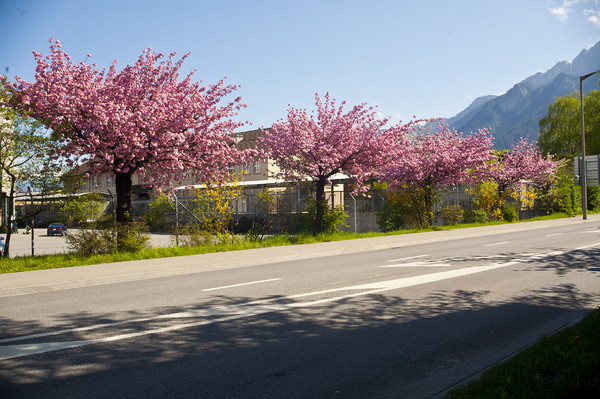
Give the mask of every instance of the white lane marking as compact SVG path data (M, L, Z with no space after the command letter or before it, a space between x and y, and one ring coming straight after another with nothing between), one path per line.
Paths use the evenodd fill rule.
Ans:
M386 265L382 266L377 266L380 268L388 268L411 267L451 267L451 265L452 264L433 261L424 261L420 262L409 262L397 264Z
M508 241L504 241L506 242L499 242L495 243L487 244L484 246L488 247L507 244L511 243Z
M201 291L206 292L224 289L233 288L242 286L251 285L269 282L281 280L281 278L272 278L274 279L270 279L255 281L242 283L231 285L217 287L205 289Z
M501 259L512 258L515 256L513 255L508 255L496 254L498 255L482 256L476 256L468 258L457 258L457 260L482 260ZM519 256L527 257L541 255L540 253L523 253Z
M546 237L550 237L562 235L565 233L554 233L552 234L547 234Z
M284 300L335 292L358 290L359 292L311 301L279 304L270 299L257 301L244 304L218 307L138 319L138 321L143 321L182 317L196 317L208 315L223 315L218 318L174 325L155 329L88 340L59 342L46 342L0 346L0 360L4 360L19 357L84 346L93 344L110 342L189 328L264 314L311 306L413 286L479 273L517 264L593 247L600 246L600 242L563 251L555 251L482 266L478 266L405 278L377 282L294 295L280 298ZM125 321L52 332L45 335L56 335L67 332L91 330L91 329L135 322L131 320ZM34 337L40 337L45 334L17 337L0 341L1 342L24 340Z
M407 260L416 259L429 256L426 254L422 254L424 255L418 255L409 257L401 258L397 259L387 260L387 262L395 262Z

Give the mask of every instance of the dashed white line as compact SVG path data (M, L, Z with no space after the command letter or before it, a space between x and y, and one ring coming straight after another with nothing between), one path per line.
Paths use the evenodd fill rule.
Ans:
M397 259L387 260L387 262L397 262L407 260L416 259L429 256L426 254L422 254L424 255L419 255L402 258Z
M420 262L410 262L404 263L379 266L381 268L388 268L409 267L451 267L451 264L447 263L438 262L432 261L424 261Z
M242 283L230 285L211 288L201 290L204 292L207 292L212 291L237 287L250 285L263 283L281 280L281 278L272 278L274 279L270 279L255 281Z
M487 244L484 246L488 247L507 244L511 243L508 241L504 241L506 242L499 242L495 243Z
M552 234L547 234L546 237L550 237L562 235L565 233L554 233Z
M411 277L337 288L315 292L300 294L279 298L281 300L298 298L308 296L315 296L322 293L329 293L347 291L355 291L347 294L303 302L277 303L272 300L263 300L242 304L218 307L146 318L138 320L162 319L177 317L200 317L209 314L217 316L217 318L173 325L165 327L86 340L58 342L37 342L22 344L0 346L0 360L50 352L64 349L80 347L94 344L111 342L173 331L270 313L317 305L362 296L423 284L454 278L497 269L508 266L593 247L600 246L600 242L562 251L555 251L481 266L477 266ZM25 336L10 338L12 342L31 338L41 338L42 334L38 334L30 337ZM108 324L84 327L80 330L110 326L112 322ZM56 335L78 329L50 332L46 335ZM114 323L114 325L135 322L130 320Z

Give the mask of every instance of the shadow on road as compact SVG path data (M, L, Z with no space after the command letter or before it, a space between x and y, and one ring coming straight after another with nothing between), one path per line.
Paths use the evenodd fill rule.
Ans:
M11 398L83 397L90 398L113 397L272 398L362 398L379 397L424 398L432 396L535 341L541 334L561 327L597 304L600 296L582 293L573 283L562 283L529 292L508 302L490 302L487 290L436 290L418 299L378 294L251 316L153 335L2 361L0 369L0 397ZM191 311L251 302L251 298L216 296L192 307L164 307L119 315L65 314L57 323L56 330L142 318L151 315ZM600 249L571 252L541 261L527 262L525 270L542 272L553 271L560 276L573 272L599 272ZM141 331L191 321L183 318L166 322L154 320L99 329L93 332L81 331L42 338L43 342L84 340L94 336ZM47 328L34 321L24 323L0 318L0 338L44 332ZM282 303L281 297L262 298L274 303ZM218 316L204 316L207 321Z
M533 270L538 271L553 271L558 275L563 276L571 272L584 272L588 271L595 272L600 272L600 248L590 248L588 249L571 251L563 254L547 258L543 261L531 262L532 269L525 269L522 271L529 271Z

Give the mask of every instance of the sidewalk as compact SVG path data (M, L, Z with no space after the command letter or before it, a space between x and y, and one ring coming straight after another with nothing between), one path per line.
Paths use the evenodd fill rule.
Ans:
M112 283L225 269L251 266L268 263L273 263L371 251L452 240L486 236L510 232L526 231L544 228L589 223L600 221L600 215L588 215L588 221L583 221L581 216L565 219L519 223L409 234L310 244L264 248L178 257L134 261L25 272L4 274L0 274L0 297Z

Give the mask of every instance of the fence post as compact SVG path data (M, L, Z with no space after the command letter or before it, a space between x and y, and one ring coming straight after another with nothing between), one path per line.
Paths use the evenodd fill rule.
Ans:
M116 223L116 208L114 202L114 198L110 188L107 188L107 190L111 198L111 212L112 216L113 224Z
M282 217L281 213L280 204L279 194L278 192L276 197L277 199L277 206L278 224L278 230L280 234L281 232L281 217Z
M334 185L332 181L331 186L331 191L330 189L331 198L331 206L333 210L335 207L335 203L334 196L335 192L334 189Z
M176 194L174 194L175 200L176 216L176 226L175 233L176 245L178 248L179 244L179 205L178 207L179 202L177 198Z
M31 256L35 256L34 245L34 238L35 234L34 229L35 218L34 205L33 196L32 192L31 187L28 187L28 191L31 199L31 211L32 215L31 226Z
M351 197L353 200L353 204L354 222L354 233L357 233L357 213L356 202L356 198L351 194L353 193L349 193Z

